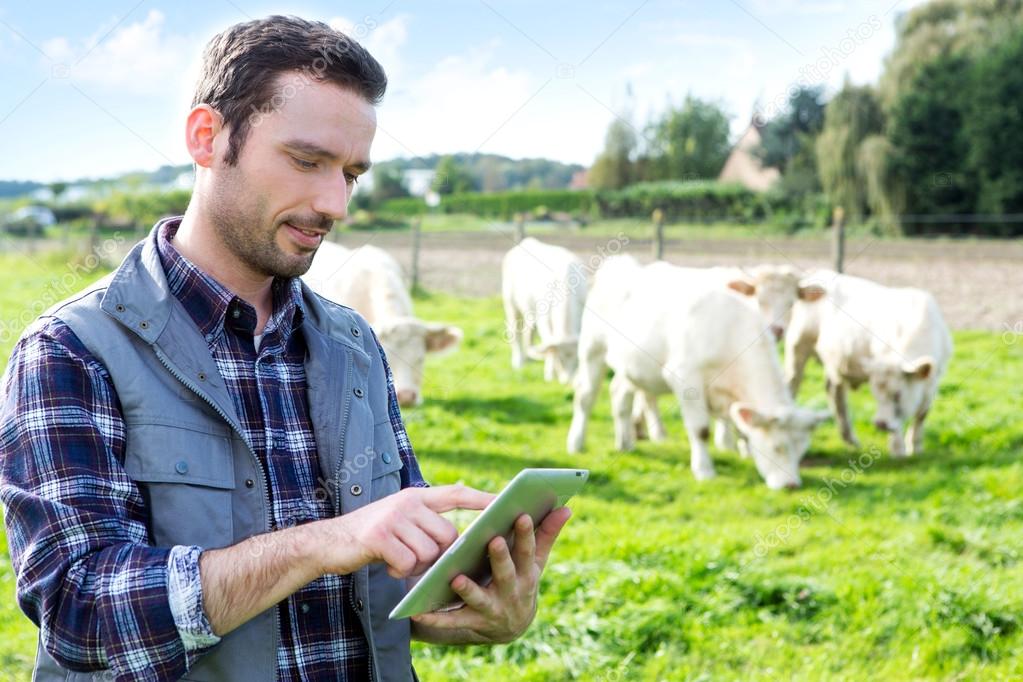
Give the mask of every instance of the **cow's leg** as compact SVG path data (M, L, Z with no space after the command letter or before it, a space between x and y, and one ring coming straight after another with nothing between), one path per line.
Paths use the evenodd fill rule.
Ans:
M846 385L841 378L836 379L829 376L826 381L827 392L831 409L838 423L843 440L855 448L860 448L861 446L852 429L847 398Z
M555 376L555 361L553 355L554 351L549 351L545 354L544 361L544 377L545 381L550 382L554 380Z
M705 480L715 477L715 472L708 446L710 435L710 412L704 396L702 378L698 372L676 372L669 381L679 402L691 450L691 468L696 480ZM698 391L691 391L692 387L701 387Z
M657 404L657 396L642 390L637 390L633 404L632 417L638 439L648 438L653 442L662 442L666 437L666 432L663 425Z
M598 393L606 367L604 359L606 350L603 345L584 338L580 344L579 366L574 381L573 416L567 439L567 452L576 453L583 451L585 442L587 423Z
M790 341L786 338L786 345L784 355L784 374L786 383L793 398L797 396L799 388L803 379L806 364L814 352L814 343L801 340Z
M714 440L716 448L723 451L733 451L737 449L737 441L735 431L730 422L723 418L715 419Z
M923 424L929 412L929 403L927 403L917 413L912 420L906 433L905 441L906 451L908 455L913 455L921 452L923 439Z
M610 386L612 413L614 422L615 438L615 444L618 451L626 452L634 449L636 437L632 418L635 387L621 374L616 374L612 380Z
M520 370L524 365L525 360L526 334L527 330L525 320L513 302L506 298L504 303L506 323L506 333L511 346L511 362L513 369Z

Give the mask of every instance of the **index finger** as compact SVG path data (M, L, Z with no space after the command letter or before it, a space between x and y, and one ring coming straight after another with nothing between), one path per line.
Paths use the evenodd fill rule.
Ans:
M423 489L422 497L424 504L432 510L439 513L456 509L483 510L497 495L481 491L461 484L457 484Z

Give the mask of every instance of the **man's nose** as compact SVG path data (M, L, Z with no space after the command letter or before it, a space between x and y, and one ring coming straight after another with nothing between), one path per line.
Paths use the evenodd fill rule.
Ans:
M348 205L352 189L348 185L342 173L340 180L332 175L329 181L325 180L318 189L312 208L316 212L333 220L344 220L348 214Z

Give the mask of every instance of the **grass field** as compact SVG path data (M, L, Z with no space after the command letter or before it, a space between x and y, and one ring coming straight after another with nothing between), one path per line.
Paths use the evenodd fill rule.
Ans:
M459 323L467 334L460 351L428 363L424 405L405 414L425 475L434 485L458 481L495 491L526 466L586 466L593 472L544 576L539 614L528 634L513 644L496 647L437 647L414 644L414 661L424 680L518 681L593 680L986 680L1023 678L1023 504L1018 493L1023 487L1023 428L1016 414L1023 400L1023 337L976 332L956 333L956 354L930 419L924 455L896 462L882 454L886 439L869 426L873 405L864 390L854 395L853 409L864 450L856 453L841 443L833 423L818 429L803 469L804 487L800 491L769 492L749 462L732 453L714 454L719 478L698 485L690 475L687 447L673 401L661 400L670 439L662 444L641 443L635 453L614 453L606 388L595 412L586 455L566 456L563 445L572 408L568 388L543 382L537 363L520 375L511 371L498 300L426 295L416 301L420 317ZM35 629L16 607L9 557L0 555L0 677L28 679L34 653ZM0 259L0 320L12 319L52 276L34 267ZM819 369L813 364L800 401L821 408L825 403ZM48 263L62 277L62 260ZM11 340L0 349L5 362Z

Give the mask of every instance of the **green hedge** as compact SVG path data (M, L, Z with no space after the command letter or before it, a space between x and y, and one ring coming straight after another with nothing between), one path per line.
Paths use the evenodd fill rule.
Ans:
M440 210L446 213L467 213L490 218L510 219L518 212L564 212L577 215L611 218L648 218L656 208L662 210L669 221L700 221L757 222L772 219L774 215L789 217L795 211L801 212L803 207L792 206L783 196L756 193L741 186L710 181L682 182L668 181L639 183L623 189L610 191L576 190L537 190L491 193L469 193L448 195L442 198ZM422 198L410 197L384 201L379 208L380 213L411 215L426 211Z

